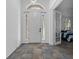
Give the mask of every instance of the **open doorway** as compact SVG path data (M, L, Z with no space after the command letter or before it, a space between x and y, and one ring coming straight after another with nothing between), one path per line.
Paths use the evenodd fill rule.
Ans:
M62 15L61 12L54 10L54 14L55 26L55 45L61 44L61 19Z
M69 43L73 43L73 0L63 0L63 1L60 5L56 7L54 11L55 11L55 15L56 25L55 23L56 27L56 33L55 31L56 35L55 34L56 38L55 42L57 43L57 40L59 42L60 40L62 45L63 43L64 42Z
M68 17L64 16L62 12L61 12L56 9L55 11L54 9L55 21L56 19L55 23L56 22L55 26L56 26L55 34L56 40L55 38L55 43L56 45L61 44L61 45L68 44L73 46L73 18L72 17Z
M65 0L54 10L55 12L55 17L56 23L55 21L56 25L56 33L55 31L56 35L55 34L56 38L55 40L56 46L63 48L61 50L61 51L65 51L66 54L71 56L73 59L73 2L72 4L73 0ZM68 2L70 3L67 3ZM59 42L61 43L58 43ZM63 49L65 50L62 50Z

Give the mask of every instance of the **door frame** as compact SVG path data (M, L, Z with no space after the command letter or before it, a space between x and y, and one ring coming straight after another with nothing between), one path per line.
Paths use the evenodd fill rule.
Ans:
M62 19L62 13L56 10L54 10L55 13L55 17L56 17L56 13L59 13L60 14L60 32L61 32L61 19ZM60 41L59 42L56 42L56 30L55 30L55 45L61 44L61 33L60 33ZM55 20L57 19L55 18ZM56 25L55 25L56 26ZM56 29L56 28L55 28Z
M27 14L31 12L27 11L25 13L25 21L26 29L25 27L26 32L25 30L26 36L25 35L26 43L30 43L28 37L28 33L27 26L28 28L27 21ZM44 43L43 40L45 40L45 39L41 39L41 42L39 43ZM40 14L43 13L47 13L45 12L39 12ZM42 31L43 33L43 29L42 27ZM42 37L43 38L43 34ZM42 16L42 15L41 14L41 16ZM41 19L41 18L40 17L40 19ZM43 19L43 21L44 21L44 20ZM45 36L44 35L44 37L45 37Z

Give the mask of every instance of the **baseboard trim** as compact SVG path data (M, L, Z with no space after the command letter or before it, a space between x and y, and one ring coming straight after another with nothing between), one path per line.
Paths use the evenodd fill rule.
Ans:
M5 58L8 59L8 57L10 57L21 45L21 44L16 48L15 49L10 55Z

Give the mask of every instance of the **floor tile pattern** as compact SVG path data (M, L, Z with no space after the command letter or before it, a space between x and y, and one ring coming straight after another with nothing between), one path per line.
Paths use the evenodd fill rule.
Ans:
M64 43L60 44L62 45L52 46L48 44L33 44L35 43L31 44L33 43L27 44L23 44L18 48L15 50L15 52L10 55L7 59L73 59L73 43L69 43L65 42Z

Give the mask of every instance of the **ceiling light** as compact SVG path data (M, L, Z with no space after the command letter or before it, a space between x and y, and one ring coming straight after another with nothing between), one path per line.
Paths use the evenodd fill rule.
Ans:
M31 0L32 3L35 4L37 0Z

